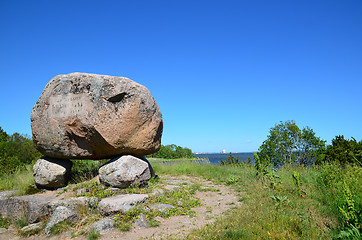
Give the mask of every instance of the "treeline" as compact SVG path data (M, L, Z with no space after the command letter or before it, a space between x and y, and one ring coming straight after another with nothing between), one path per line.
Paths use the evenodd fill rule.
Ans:
M169 159L188 158L193 158L195 157L191 150L191 149L185 147L178 146L174 144L170 144L172 145L165 145L167 146L161 145L161 146L160 150L156 153L149 155L148 157L160 158Z
M27 136L16 133L9 135L0 127L0 173L11 173L24 166L31 163L35 160L41 157L41 153L36 150L31 139Z
M332 145L326 145L326 142L315 135L313 129L306 127L302 129L299 128L294 121L284 121L286 122L281 122L270 129L269 134L266 139L259 148L258 153L261 162L267 165L280 166L286 164L300 164L307 165L327 163L334 163L342 166L351 165L355 165L362 166L362 141L358 141L352 137L352 139L345 139L343 135L336 136L332 141Z

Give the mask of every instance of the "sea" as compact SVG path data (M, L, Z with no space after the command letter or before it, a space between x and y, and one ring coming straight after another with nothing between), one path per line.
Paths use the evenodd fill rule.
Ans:
M194 154L196 158L201 160L203 159L209 161L210 163L219 165L221 164L221 160L226 160L230 155L230 153L196 153L198 154ZM247 162L249 158L250 158L253 163L255 161L254 158L254 157L252 152L243 152L241 153L231 153L231 154L234 158L238 157L239 159L239 161L246 162Z

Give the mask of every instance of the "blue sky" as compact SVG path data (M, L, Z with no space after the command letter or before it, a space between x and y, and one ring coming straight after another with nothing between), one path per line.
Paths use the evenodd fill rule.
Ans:
M299 127L309 126L323 139L328 141L341 134L362 141L362 1L268 1L211 1L190 1L186 0L148 1L111 1L38 1L0 0L0 61L1 91L0 126L8 133L18 132L31 135L30 113L47 82L56 75L74 72L84 72L127 77L147 87L151 92L161 109L164 121L163 144L175 144L186 147L198 152L217 152L221 150L240 152L256 151L267 135L270 128L280 121L295 120Z

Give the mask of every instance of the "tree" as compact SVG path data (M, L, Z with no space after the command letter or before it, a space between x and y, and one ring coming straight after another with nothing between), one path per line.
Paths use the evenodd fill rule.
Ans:
M17 169L31 163L35 160L41 157L41 154L37 151L33 145L33 141L31 140L29 136L18 134L20 133L15 133L10 136L0 127L0 173L9 173L13 172Z
M340 135L335 137L332 141L332 145L328 145L326 152L325 161L338 163L343 166L347 164L357 164L361 166L362 166L362 141L358 142L352 136L352 140L345 139L343 135Z
M4 131L3 130L0 126L0 142L3 142L8 140L9 139L9 135Z
M314 132L310 127L306 127L301 130L296 124L295 121L289 121L281 122L270 129L268 137L259 148L259 154L261 161L269 158L271 162L276 166L283 164L290 163L309 164L313 162L320 151L325 150L325 142L318 137L316 137Z

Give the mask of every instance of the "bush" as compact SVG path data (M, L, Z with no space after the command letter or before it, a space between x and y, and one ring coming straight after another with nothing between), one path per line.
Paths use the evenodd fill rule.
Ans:
M343 135L340 135L335 137L332 141L332 145L329 145L327 148L324 161L331 162L344 166L348 164L356 164L360 166L362 166L362 141L358 142L352 136L352 140L345 139Z
M360 188L362 181L362 168L357 166L350 166L342 167L339 165L331 164L327 163L319 167L320 169L320 173L317 179L319 185L321 202L323 202L330 207L334 215L338 217L339 221L341 235L342 232L347 232L354 227L362 231L362 192Z

